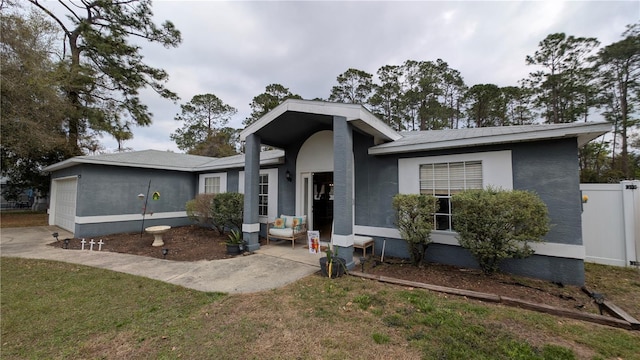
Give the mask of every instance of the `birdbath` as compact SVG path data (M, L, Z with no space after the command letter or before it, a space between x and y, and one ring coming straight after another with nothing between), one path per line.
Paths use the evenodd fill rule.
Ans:
M171 226L167 226L163 225L164 226L154 226L145 228L145 232L149 233L153 235L154 235L154 241L152 244L153 247L163 246L164 244L162 237L164 233L171 229Z

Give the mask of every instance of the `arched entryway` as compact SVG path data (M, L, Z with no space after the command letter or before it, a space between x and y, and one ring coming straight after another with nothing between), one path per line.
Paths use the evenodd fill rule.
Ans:
M331 225L333 221L333 177L334 163L333 140L333 131L327 130L315 133L305 141L299 152L296 163L296 176L298 185L296 191L296 214L307 215L310 229L319 230L322 240L329 241L331 232Z

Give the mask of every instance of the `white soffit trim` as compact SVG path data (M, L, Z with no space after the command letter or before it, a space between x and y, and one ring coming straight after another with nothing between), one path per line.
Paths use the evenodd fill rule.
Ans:
M332 116L343 116L350 122L354 122L355 126L368 133L389 140L397 140L403 137L387 125L362 106L357 104L350 104L316 101L292 99L288 99L258 120L244 129L240 134L240 140L245 141L247 136L256 132L287 111Z
M472 136L448 139L430 138L428 132L423 135L407 135L401 140L372 147L367 151L371 155L378 155L444 149L496 144L533 141L568 138L577 138L579 147L611 130L611 124L605 122L551 125L533 125L525 126L527 131L522 131L507 133L498 131L494 134ZM440 131L457 131L455 130L437 130L432 133L436 134ZM508 130L509 126L505 129L495 128L499 130ZM489 128L480 128L477 130L486 130ZM422 136L424 141L418 140Z

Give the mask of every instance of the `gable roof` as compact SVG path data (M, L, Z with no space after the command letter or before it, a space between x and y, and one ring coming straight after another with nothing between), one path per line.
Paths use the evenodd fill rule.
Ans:
M402 138L395 141L375 146L369 149L369 154L378 155L453 148L521 142L568 138L577 138L579 147L611 130L611 124L607 122L588 122L586 123L551 124L475 128L406 132L402 133Z
M207 163L195 167L193 170L198 172L236 168L244 168L245 164L245 154L236 155L222 158L214 159ZM284 161L285 152L282 150L269 150L260 152L260 166L269 165L282 164Z
M280 146L300 137L305 126L309 127L320 122L326 123L332 127L332 116L344 116L348 122L361 131L374 137L378 143L400 139L402 136L391 128L361 105L357 104L336 103L330 102L292 99L288 99L269 112L252 124L246 127L240 134L240 140L245 141L248 135L255 133L261 137L262 143L280 147ZM279 122L283 122L277 126L270 126L272 122Z
M244 154L221 158L217 158L154 150L141 150L143 151L126 152L105 154L88 156L77 156L49 166L42 170L46 172L51 172L82 164L93 164L115 166L169 170L192 172L231 168L244 167ZM280 150L274 150L261 153L261 164L264 165L280 163L284 156L284 152Z

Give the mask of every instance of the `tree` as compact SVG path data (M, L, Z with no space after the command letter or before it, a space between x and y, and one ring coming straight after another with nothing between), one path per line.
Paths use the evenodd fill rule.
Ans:
M403 65L404 77L404 92L403 96L405 108L405 120L411 129L416 129L416 123L419 123L419 130L434 130L457 127L461 112L461 105L466 88L462 78L457 70L450 68L447 63L439 58L436 62L407 60Z
M133 138L133 134L130 128L131 123L128 121L122 124L118 118L114 123L112 129L109 131L116 140L118 144L118 148L117 151L120 152L131 150L132 149L123 147L124 141L129 140Z
M620 169L624 178L629 179L633 177L628 148L628 139L632 128L638 125L637 109L640 102L640 23L627 26L627 30L622 35L624 39L603 48L597 53L597 72L599 81L602 107L604 108L603 116L614 125L614 136L620 135L621 139ZM616 139L614 138L612 155L615 156ZM615 158L612 166L616 166Z
M181 105L181 113L176 115L174 119L177 121L183 122L183 126L170 135L171 139L176 142L178 148L184 151L191 152L199 148L202 148L205 143L212 141L219 141L220 139L213 139L221 135L218 130L226 125L232 116L236 114L237 110L224 102L213 94L202 94L200 95L195 95L188 103Z
M207 137L206 140L198 144L188 152L189 154L213 157L225 157L238 154L238 148L240 143L239 138L239 130L228 127L223 127L215 131L213 135Z
M476 127L485 127L506 125L506 108L501 90L497 85L491 84L479 84L471 87L467 92L465 96L470 105L467 110L469 121L468 126L472 128L471 123Z
M547 123L567 123L576 121L580 117L588 113L588 109L595 104L595 99L588 97L593 90L590 81L592 77L592 71L588 63L588 56L599 43L596 38L590 38L567 36L562 32L549 35L539 43L539 49L531 56L526 57L527 65L540 66L544 69L530 73L528 83L536 95L536 104L542 111Z
M535 115L532 110L531 101L531 91L523 86L509 86L501 88L506 107L506 114L507 118L506 123L514 125L526 125L533 124L535 120Z
M466 91L468 90L459 71L449 67L448 64L440 59L439 58L436 62L438 68L441 72L441 79L440 86L442 94L441 100L443 112L441 113L443 126L452 129L459 127L459 121L462 116L462 105Z
M62 125L65 113L69 111L66 101L60 94L58 90L63 77L56 65L54 54L49 51L58 34L54 25L38 13L14 12L16 13L3 13L0 32L0 72L2 85L0 89L0 151L2 175L8 177L8 186L12 192L20 192L26 189L34 189L46 194L49 189L49 177L39 172L43 167L68 158L70 155L66 146L66 137Z
M591 142L586 144L579 149L580 183L604 183L609 182L608 179L612 174L610 167L611 161L610 157L609 144L603 140L600 142Z
M247 126L253 123L283 102L288 99L302 99L301 95L294 94L289 91L289 89L280 84L271 84L266 86L265 92L254 97L250 105L252 110L252 114L243 121L243 125Z
M387 65L378 69L377 73L380 81L380 85L374 85L374 92L369 101L372 107L373 112L380 116L385 123L399 132L404 129L402 121L403 118L402 113L403 109L402 100L402 86L401 82L402 70L400 66Z
M112 1L108 0L83 0L73 3L60 2L66 12L66 17L55 14L47 3L36 0L28 1L53 20L64 34L66 43L63 68L66 73L66 80L62 89L73 110L66 113L65 126L68 132L68 142L72 153L78 155L82 153L80 140L89 128L100 132L112 127L109 123L114 117L107 113L109 107L105 103L115 106L120 110L129 114L135 124L145 126L150 124L152 116L146 105L142 104L139 97L139 90L149 86L162 97L177 100L178 96L163 86L169 75L163 70L146 65L140 52L141 46L129 42L129 36L158 43L168 47L176 47L181 41L180 33L171 22L166 21L159 27L151 21L153 16L150 0L135 1L131 0Z
M348 70L338 76L337 79L338 85L332 87L329 99L329 101L359 104L364 105L368 104L369 97L373 89L373 84L372 75L364 71L356 69L350 68Z

